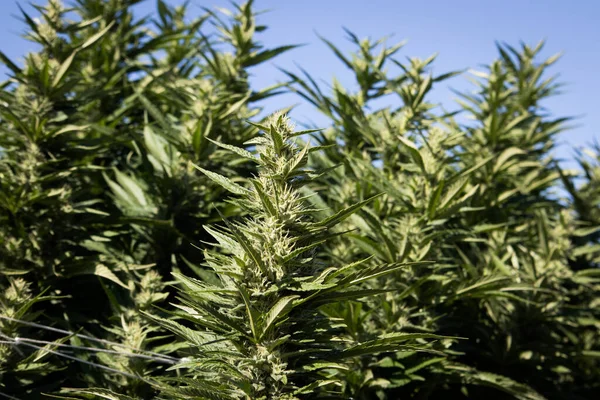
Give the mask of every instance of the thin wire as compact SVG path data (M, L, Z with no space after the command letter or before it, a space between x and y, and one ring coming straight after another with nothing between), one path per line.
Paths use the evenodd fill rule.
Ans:
M57 347L65 347L77 349L82 350L88 350L96 352L100 352L104 353L115 354L127 357L147 359L155 361L173 365L179 363L172 360L164 358L142 354L130 353L124 353L119 351L99 348L90 347L82 346L72 345L61 343L50 342L41 340L19 337L12 340L20 342L25 341L35 343L41 343L46 344L53 345Z
M138 349L134 347L118 343L107 341L109 340L99 339L91 336L80 334L65 330L57 328L47 326L27 321L12 318L0 315L0 319L4 319L9 321L16 322L20 323L27 326L34 327L68 335L74 336L104 344L108 344L113 346L117 346L156 356L166 360L168 359L175 363L179 362L179 359L174 357L150 351Z
M11 400L20 400L19 398L6 394L2 392L0 392L0 396L2 396Z
M14 345L14 339L6 335L1 332L0 333L0 337L1 337L11 342L8 343L13 343ZM15 347L15 349L19 354L21 357L25 357L25 354L17 347Z
M59 356L86 364L95 367L107 370L108 371L126 376L131 378L138 379L147 383L151 384L151 382L137 375L122 371L116 369L92 362L75 357L70 356L57 351L52 350L32 344L24 342L18 341L14 341L14 345L22 345L34 348L48 352Z

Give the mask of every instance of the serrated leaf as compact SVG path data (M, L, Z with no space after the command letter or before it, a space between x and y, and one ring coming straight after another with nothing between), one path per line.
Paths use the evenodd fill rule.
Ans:
M251 97L252 93L250 90L248 93L239 100L231 105L228 109L221 114L219 116L220 119L224 119L238 110L247 103L248 99Z
M286 296L278 300L265 315L263 320L261 326L262 331L260 337L262 338L266 335L276 322L287 315L292 309L294 305L293 301L300 297L297 295L292 295L290 296Z
M223 176L213 172L204 169L194 164L192 164L194 167L204 174L210 179L221 186L225 189L235 194L241 195L245 195L249 192L245 188L233 182L229 179Z
M111 21L106 27L90 37L78 48L81 50L86 49L86 48L91 46L92 45L104 36L113 26L116 22L117 21Z
M135 400L135 398L122 394L113 392L113 391L106 389L96 388L90 389L80 388L75 389L63 389L68 393L74 393L92 395L102 399L113 400Z
M419 150L414 143L401 136L397 136L398 140L407 147L412 158L424 173L426 171L423 159L421 155Z
M253 336L255 340L259 340L260 336L258 322L259 324L260 315L258 311L254 308L250 299L250 296L247 290L242 286L238 286L238 290L243 300L246 310L250 326Z
M148 205L144 192L140 186L131 178L118 170L115 170L115 174L117 181L131 196L140 206L145 207Z
M273 124L269 128L268 133L269 133L272 140L274 149L277 154L280 154L282 149L284 145L284 141L282 136L277 130Z
M78 51L77 50L72 52L70 56L65 59L59 68L54 78L52 83L52 87L55 88L59 85L67 72L71 66L74 59Z
M510 147L502 152L498 157L495 164L493 168L493 172L496 173L502 169L507 161L511 158L520 155L525 154L524 150L514 147Z
M315 224L319 226L324 226L330 228L336 225L352 215L365 205L377 198L383 195L383 193L380 193L360 202L348 207L325 219Z
M258 180L254 179L253 178L252 183L264 207L271 216L277 216L278 212L268 195L264 191L264 189Z
M241 156L246 159L253 160L251 161L257 162L259 161L252 153L244 149L240 148L239 147L226 144L207 138L209 141L216 145L220 147L231 151Z
M342 358L349 358L363 355L397 351L419 351L436 353L440 354L441 353L427 348L426 345L421 344L409 345L403 345L401 343L418 339L436 339L434 340L448 339L448 337L434 334L424 333L393 333L373 340L367 341L344 350L340 353Z
M443 180L438 183L438 184L430 199L427 210L428 215L430 219L433 219L436 213L437 207L440 201L441 195L444 188L444 182Z
M300 45L286 45L271 49L265 50L249 57L247 60L243 61L242 65L245 67L249 67L257 65L273 58L283 53L295 48Z
M4 53L0 51L0 61L16 74L20 74L21 73L21 69L8 58Z
M79 270L74 275L83 275L90 274L98 276L109 280L113 282L126 289L129 289L129 287L119 279L115 273L109 269L106 265L102 264L97 264L95 266Z

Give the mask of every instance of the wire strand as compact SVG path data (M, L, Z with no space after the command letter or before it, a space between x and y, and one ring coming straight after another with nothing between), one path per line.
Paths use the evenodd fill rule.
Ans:
M13 400L20 400L19 398L6 394L2 392L0 392L0 396L2 396L8 399Z
M178 363L173 360L165 358L159 357L143 354L129 353L125 353L115 350L83 346L72 345L63 343L58 343L21 337L15 338L14 339L20 342L24 341L34 343L40 343L49 345L53 345L57 347L66 347L81 350L87 350L97 352L120 355L126 357L146 359L173 365Z
M55 355L76 361L98 368L102 369L125 376L143 381L149 384L153 383L144 378L137 375L122 371L106 366L82 359L64 354L58 351L51 350L46 348L29 343L20 341L14 341L14 345L22 345L42 350Z
M137 349L135 347L113 342L103 339L99 339L94 337L65 330L31 322L17 319L0 315L0 319L9 320L7 321L16 322L27 326L34 327L68 335L75 336L79 338L85 339L96 342L125 348L143 353L150 354L165 360L170 360L175 363L179 363L179 359L174 357L146 350Z

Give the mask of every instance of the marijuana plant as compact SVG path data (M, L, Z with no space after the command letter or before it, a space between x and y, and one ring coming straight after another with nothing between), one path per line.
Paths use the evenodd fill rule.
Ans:
M27 38L40 48L17 63L0 53L10 76L0 87L0 396L34 400L47 393L63 398L152 399L399 399L473 398L538 400L592 399L599 389L600 315L598 311L600 235L598 148L577 155L581 171L562 171L552 151L569 118L554 117L544 106L545 99L557 93L561 85L547 72L559 58L539 59L542 45L497 46L499 57L483 72L475 72L474 92L460 93L457 111L447 112L431 101L430 92L460 72L432 74L435 57L398 59L402 44L387 47L384 40L364 40L346 31L357 51L348 56L325 38L325 43L356 77L354 88L334 82L329 93L309 74L284 71L291 81L256 90L250 70L295 46L264 47L256 38L267 28L258 23L252 1L191 18L187 5L175 7L157 0L155 14L139 18L134 9L142 0L78 0L67 6L58 0L33 7L39 18L23 10ZM259 123L261 100L290 89L331 120L330 127L296 131L283 111Z
M549 119L539 104L559 88L552 77L544 80L546 69L557 60L556 56L542 62L535 62L542 45L517 49L499 44L500 57L483 76L476 94L461 95L468 101L459 104L475 123L460 125L448 114L435 114L435 106L425 100L434 83L454 74L444 74L436 79L426 71L433 58L423 61L412 59L409 66L392 59L401 69L399 76L390 76L381 68L398 47L379 49L379 56L369 53L377 47L350 34L351 40L359 46L358 54L348 58L330 43L337 56L357 74L357 93L333 84L333 96L325 95L312 78L288 73L297 83L296 91L332 119L333 127L316 136L321 144L342 143L325 149L325 157L313 158L318 168L343 163L345 168L319 181L327 189L319 203L335 210L382 190L387 195L347 221L345 228L360 229L361 234L350 234L328 252L349 262L370 253L387 262L432 260L431 267L400 271L377 285L394 289L381 301L359 310L357 333L374 329L384 331L410 326L471 339L454 343L449 350L449 358L411 368L409 359L401 358L381 369L375 360L366 363L364 375L385 378L371 388L381 396L396 397L411 390L423 396L436 396L458 387L474 396L491 395L481 386L490 386L520 398L542 398L525 383L550 397L570 394L576 389L563 379L578 367L566 363L579 359L566 354L583 354L571 330L575 325L592 335L579 318L595 319L588 299L576 306L569 293L573 277L569 267L570 216L550 190L559 178L550 154L556 136L563 128L565 118ZM368 101L385 93L397 93L400 103L372 111ZM404 370L433 373L423 386L418 383L422 377L402 375ZM587 377L578 389L584 394L594 389ZM589 376L586 366L575 376ZM371 71L372 79L364 79L365 71Z
M264 124L255 124L263 133L245 144L255 147L258 157L247 150L226 144L219 145L257 163L259 168L258 176L249 179L252 188L246 188L216 173L200 169L208 177L238 196L233 203L247 212L249 216L240 221L225 221L225 226L204 228L215 238L221 251L206 250L206 261L213 278L200 281L177 275L182 285L178 316L194 324L191 328L174 320L157 319L162 325L183 337L190 345L189 361L185 365L185 378L175 380L175 386L164 390L172 399L196 396L211 398L285 399L315 397L342 393L346 382L337 371L347 369L346 360L365 354L405 350L426 350L431 346L415 340L438 337L432 334L399 332L356 343L343 337L343 322L320 311L326 306L345 300L354 300L382 293L386 290L361 288L363 283L406 266L399 263L373 265L364 260L343 266L333 266L318 256L317 248L337 234L333 228L375 198L352 205L317 222L309 216L316 210L309 208L299 189L320 174L305 167L311 150L308 144L301 147L292 140L308 131L295 132L287 117L282 114L274 114Z
M218 150L206 137L219 138L238 144L248 139L251 131L242 121L261 112L255 102L277 93L277 84L264 90L251 88L247 70L293 47L263 48L254 35L265 28L256 25L252 2L236 6L236 12L225 18L211 12L189 21L186 7L172 7L158 0L155 18L134 16L133 8L140 0L97 1L81 0L70 6L53 0L34 8L40 15L39 20L23 10L23 18L29 31L24 35L41 49L26 56L23 66L0 54L11 75L0 91L0 288L7 291L20 276L35 299L47 290L54 300L37 303L16 317L8 312L2 315L20 320L8 323L15 327L26 322L105 340L116 354L80 349L99 345L67 333L70 350L63 347L46 354L48 381L47 392L63 387L99 386L133 396L148 397L153 389L139 379L157 373L157 361L129 355L131 351L152 351L161 332L139 313L166 299L165 280L173 270L190 271L201 260L189 242L203 244L202 224L219 216L207 205L221 202L222 192L212 182L193 168L191 163L213 168L226 175L251 173L250 163L234 166L228 154ZM41 386L10 378L5 389L18 397L40 396ZM34 348L13 343L5 343L8 369L13 371L16 360L28 360ZM24 331L46 342L65 340L63 334L42 329L37 335L31 326ZM19 337L17 330L2 331L10 338ZM207 20L221 27L206 29Z

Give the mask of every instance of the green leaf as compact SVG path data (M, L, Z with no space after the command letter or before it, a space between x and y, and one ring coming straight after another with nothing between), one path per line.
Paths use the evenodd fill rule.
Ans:
M264 191L264 189L258 180L254 179L253 178L252 183L264 207L271 216L277 216L278 214L277 210L271 201L271 200Z
M104 174L104 178L112 191L116 199L120 202L125 206L132 209L137 207L141 207L140 203L136 201L135 197L121 186L109 178Z
M340 355L343 358L350 358L359 356L384 352L407 351L419 351L437 353L441 353L427 348L426 345L421 344L409 345L402 345L401 343L418 339L436 339L434 340L448 339L448 337L434 334L424 333L395 333L381 336L380 338L364 342L358 345L356 345L342 351Z
M284 257L281 259L282 263L286 263L291 261L298 257L302 254L313 249L314 248L321 245L326 242L323 240L319 241L316 241L306 246L300 247L295 249Z
M77 270L73 275L95 275L109 280L113 282L126 289L129 289L129 286L122 282L113 271L110 270L106 265L102 264L96 264L98 265Z
M399 269L405 268L409 264L405 263L391 263L387 264L383 264L376 267L366 269L366 270L359 273L357 277L351 275L352 279L350 282L351 285L356 285L369 280L386 275Z
M166 117L163 114L143 93L139 91L135 93L135 97L138 98L148 112L158 123L165 132L171 132L172 128Z
M150 125L145 125L143 131L144 143L149 152L149 156L152 156L158 163L156 166L153 162L154 168L160 171L168 171L171 164L171 159L166 149L170 145L162 137L155 133Z
M412 367L405 370L405 374L410 375L418 371L431 365L440 363L447 359L446 357L439 357L437 358L431 358L424 361L415 366Z
M293 175L296 170L301 167L305 165L307 160L306 158L309 151L310 142L307 142L303 149L290 160L289 164L288 173L289 175Z
M198 121L196 128L193 133L192 141L192 145L196 154L196 155L200 155L201 152L204 146L204 139L208 137L212 129L212 118L210 115L207 122L204 126L201 120Z
M258 325L260 317L260 313L254 308L250 299L250 296L247 290L242 286L238 286L238 290L244 302L252 333L255 340L260 340L261 333L259 333L259 329Z
M0 61L4 64L17 75L21 73L21 69L8 58L4 53L0 51Z
M411 156L415 162L421 169L424 173L426 171L423 159L419 151L419 150L414 143L405 138L401 136L397 136L398 140L407 147L409 151Z
M513 380L503 376L487 372L482 372L470 367L457 364L458 365L447 365L445 369L459 371L463 379L471 384L486 386L495 388L509 394L519 400L546 400L545 398L528 386L514 381Z
M235 194L242 195L248 195L248 190L225 177L216 173L206 170L194 164L192 164L194 167L204 174L210 179L221 186L225 189Z
M334 291L330 292L326 292L318 295L313 298L313 303L317 305L321 305L325 304L342 302L347 301L355 301L367 297L372 298L375 296L388 293L395 291L395 289L362 289L360 290Z
M204 346L208 343L219 337L214 333L204 332L197 329L192 329L174 320L159 317L155 315L142 311L144 315L158 324L184 339L189 343L200 348ZM218 332L220 328L207 322L205 319L193 318L195 322L199 323L199 319L210 328Z
M57 88L66 74L70 68L74 59L74 58L78 52L78 50L74 50L71 54L61 65L58 70L53 80L52 85L53 88Z
M120 170L115 170L115 174L117 181L127 192L135 200L137 204L143 207L149 206L145 195L143 189L139 186L137 182L125 174L119 171Z
M506 282L508 278L504 276L499 277L495 277L487 278L481 280L474 284L464 288L456 291L456 296L462 296L480 290L485 289L492 288L496 289L499 285L498 284L502 282Z
M247 68L262 63L271 59L283 53L300 46L301 45L285 45L287 46L282 46L272 49L265 50L249 57L244 61L242 62L242 66Z
M318 36L320 40L322 40L335 54L349 69L354 70L354 66L353 65L343 54L338 48L329 41L324 38L320 36Z
M576 248L572 251L572 255L575 257L579 257L585 255L597 252L600 252L600 243L598 244L591 245L585 246L583 246Z
M275 152L278 154L281 154L281 151L284 145L283 137L282 136L272 124L268 131L272 139Z
M224 219L224 221L228 227L232 232L236 240L241 246L244 250L244 251L259 268L265 276L270 276L269 272L259 253L255 250L253 246L244 234L235 226Z
M113 392L113 391L106 389L97 388L91 389L78 388L76 389L65 389L66 393L73 393L91 395L95 396L95 398L98 398L110 400L135 400L135 398L122 394Z
M325 278L324 282L329 282L340 276L344 276L348 273L352 273L353 270L361 266L364 266L368 261L372 260L374 256L369 256L369 257L362 259L339 268L333 272Z
M512 147L505 150L499 155L493 168L494 173L496 173L502 169L506 168L505 163L511 158L515 156L524 154L526 153L522 150L516 147Z
M294 301L300 297L297 295L290 295L279 299L271 308L265 315L263 320L261 324L262 332L260 336L262 339L266 335L277 321L283 318L293 309L294 305Z
M430 199L427 210L429 219L434 219L436 213L437 207L440 201L441 195L444 188L444 182L443 180L438 183L438 184Z
M426 93L431 89L432 85L432 78L431 76L427 76L420 85L419 90L416 96L415 96L412 104L413 108L417 108L422 102ZM399 138L403 139L402 137Z
M91 46L104 36L113 26L116 22L117 21L111 21L106 27L90 37L80 46L79 45L79 50L81 50L86 49L86 48Z
M318 132L325 130L322 128L318 129L302 130L294 132L289 136L292 137L297 137L308 134ZM331 144L333 145L321 146L324 147L328 147L335 146L335 144Z
M244 149L234 146L218 142L209 138L207 138L209 141L220 147L231 151L237 154L246 159L253 160L251 161L257 162L259 161L252 153Z
M377 198L383 195L383 193L380 193L360 202L348 207L325 219L317 223L318 226L324 226L330 228L336 225L352 215L365 205Z
M247 337L248 333L244 327L238 323L238 321L225 314L216 308L207 303L198 304L198 308L205 312L221 323Z
M235 112L242 108L243 106L247 104L249 98L251 97L252 93L250 90L248 93L239 100L231 105L230 107L221 114L219 116L220 119L224 119Z

